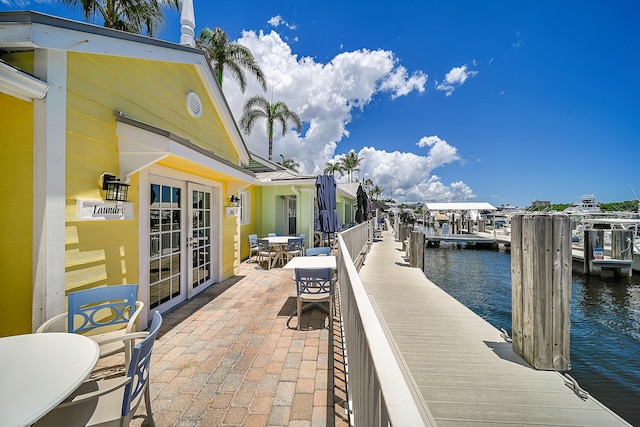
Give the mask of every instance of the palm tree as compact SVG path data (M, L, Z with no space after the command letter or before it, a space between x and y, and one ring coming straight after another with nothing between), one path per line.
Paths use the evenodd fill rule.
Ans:
M332 175L338 172L342 175L344 174L344 169L342 163L339 161L327 161L324 170L324 174L332 174Z
M217 77L220 87L222 87L223 73L225 69L230 73L240 86L242 93L244 93L247 85L245 69L251 73L257 79L264 91L267 89L264 74L256 62L254 56L248 48L237 43L231 42L225 31L218 27L214 29L206 28L202 30L195 44L207 52Z
M103 18L104 23L104 27L112 28L128 32L141 34L145 31L148 36L153 36L154 32L158 29L164 18L162 11L162 6L166 5L179 10L179 0L59 0L64 5L70 6L73 8L80 6L82 9L87 23L98 15Z
M302 122L298 114L293 111L282 101L278 101L272 105L265 97L259 95L255 95L246 101L243 108L243 114L239 122L240 128L244 131L246 135L250 135L253 126L258 119L262 118L266 118L266 128L268 136L268 159L272 161L274 123L276 122L280 124L282 128L282 135L284 136L287 130L287 123L292 121L299 133L302 128Z
M369 191L370 197L374 199L374 200L378 200L378 198L383 192L383 188L378 185L377 184L372 187L371 187Z
M352 178L353 172L361 170L359 167L363 159L356 154L354 150L351 151L344 155L340 160L342 164L343 169L348 173L349 182L352 182Z
M283 155L281 153L280 156L282 159L282 161L277 163L288 169L292 170L299 173L298 169L301 165L293 159L285 159Z

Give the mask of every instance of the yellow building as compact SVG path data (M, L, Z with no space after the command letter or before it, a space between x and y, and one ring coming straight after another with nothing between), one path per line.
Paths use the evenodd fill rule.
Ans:
M206 57L200 49L31 12L0 12L0 190L6 201L0 213L3 240L0 246L0 336L31 332L47 319L65 310L67 292L95 287L127 283L139 284L138 297L146 306L140 322L146 326L150 311L165 311L211 285L236 274L240 258L238 213L229 198L256 182L254 174L243 167L249 163L249 154ZM110 178L117 178L128 191L127 201L109 200L105 188Z

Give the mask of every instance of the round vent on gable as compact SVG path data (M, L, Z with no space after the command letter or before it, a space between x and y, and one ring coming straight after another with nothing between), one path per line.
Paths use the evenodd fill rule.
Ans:
M189 92L187 95L187 99L186 101L187 105L187 109L192 116L197 118L201 116L203 107L200 97L194 92Z

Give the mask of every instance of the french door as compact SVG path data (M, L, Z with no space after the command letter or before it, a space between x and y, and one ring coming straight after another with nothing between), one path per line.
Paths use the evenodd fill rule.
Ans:
M215 275L213 257L217 245L214 237L213 216L215 202L212 188L198 184L149 175L149 262L148 277L150 310L165 311L204 289L213 283Z
M188 298L203 290L213 283L214 272L212 252L215 247L212 243L213 233L212 221L213 217L213 200L211 188L193 183L188 183L188 192L190 196L188 233L187 242L187 263L190 267L187 272L187 286Z

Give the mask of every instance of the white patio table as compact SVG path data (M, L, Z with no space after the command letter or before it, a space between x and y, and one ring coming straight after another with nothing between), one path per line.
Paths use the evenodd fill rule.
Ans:
M284 265L283 269L290 269L294 270L297 268L330 268L334 270L337 268L336 256L299 256L293 258L285 265Z
M65 333L42 333L11 336L0 338L0 423L4 426L29 426L55 407L74 391L90 374L98 361L99 347L96 342L82 335Z
M269 237L262 238L269 241L270 246L276 251L276 256L272 262L272 267L280 261L280 265L284 265L284 256L287 250L287 246L289 238L294 238L294 236L273 236Z

